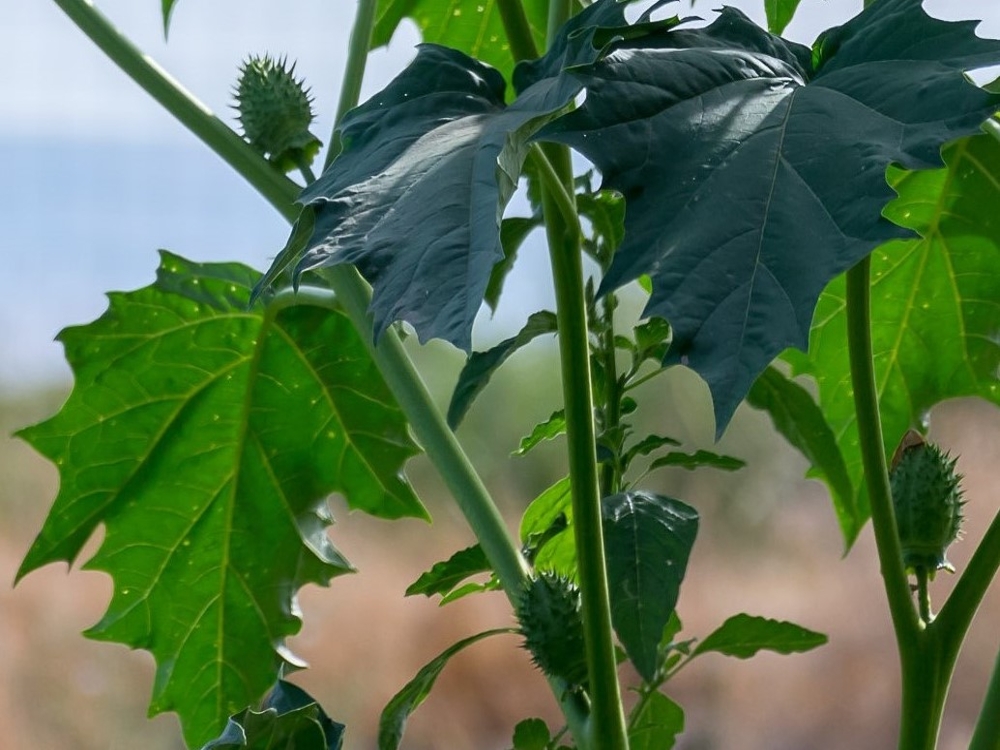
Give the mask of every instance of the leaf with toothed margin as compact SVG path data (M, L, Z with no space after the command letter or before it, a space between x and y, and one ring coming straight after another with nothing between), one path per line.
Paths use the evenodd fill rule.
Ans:
M729 7L707 28L672 32L620 43L594 64L573 69L588 92L583 106L542 129L535 138L569 144L591 159L602 172L605 187L621 191L626 201L625 238L599 291L607 292L648 272L654 288L645 312L669 320L674 335L665 363L690 365L708 382L714 402L719 435L759 374L786 347L805 349L817 299L828 282L886 241L913 235L880 216L893 194L885 179L885 168L895 162L913 170L940 166L940 148L947 142L974 132L1000 104L1000 98L970 84L963 71L1000 62L1000 42L975 37L973 22L940 22L923 13L919 0L879 0L846 24L825 32L812 50L769 34Z
M501 216L516 186L527 151L529 136L572 101L582 84L561 72L565 65L591 62L601 54L594 40L610 37L627 24L623 4L604 0L577 14L562 28L546 56L518 67L513 78L519 95L508 107L505 103L505 80L496 70L452 49L422 44L415 60L380 93L345 116L339 129L343 150L327 171L301 195L301 202L313 211L314 229L304 247L291 242L262 282L267 285L286 267L294 264L294 275L320 267L350 263L373 285L372 313L376 339L397 319L411 323L421 341L439 337L469 352L472 324L484 298L494 266L503 259L500 235ZM642 24L643 30L665 29L673 20Z
M66 329L60 336L75 377L75 388L58 415L19 434L59 467L61 486L56 502L20 568L19 577L51 561L73 562L100 524L107 533L87 568L109 572L115 589L105 616L87 635L151 651L158 665L150 712L178 711L188 744L196 748L220 731L231 713L258 701L285 666L296 664L283 642L301 627L294 597L307 583L323 584L352 569L327 538L327 495L342 492L350 506L381 517L427 516L402 474L403 464L417 452L401 413L346 315L327 301L304 296L248 307L250 290L257 273L239 264L198 264L164 253L155 284L137 291L111 294L109 310L90 325Z

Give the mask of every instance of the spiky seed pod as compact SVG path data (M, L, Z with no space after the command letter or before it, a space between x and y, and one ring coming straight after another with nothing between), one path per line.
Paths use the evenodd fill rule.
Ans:
M314 117L311 96L301 80L297 80L294 75L295 65L288 68L286 58L277 59L265 55L251 57L241 65L239 79L234 91L235 103L244 138L258 151L284 172L310 164L319 151L321 143L308 129Z
M581 602L579 588L567 578L550 573L544 572L525 587L518 603L517 612L521 632L524 637L524 647L531 652L534 663L547 675L561 678L573 689L587 684L587 670L583 626L580 610Z
M912 429L904 437L893 458L890 476L891 490L905 568L911 571L923 566L932 576L939 569L955 571L945 556L947 549L960 535L963 502L960 484L961 476L955 472L956 459L951 458L936 446L927 442Z

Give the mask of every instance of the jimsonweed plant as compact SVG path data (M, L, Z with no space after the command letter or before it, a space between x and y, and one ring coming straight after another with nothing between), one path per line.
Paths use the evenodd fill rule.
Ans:
M239 264L201 264L164 252L154 285L114 296L101 319L61 334L76 386L60 413L20 434L60 468L61 491L18 576L57 560L73 561L100 524L106 537L88 566L111 574L115 590L106 614L87 635L149 650L158 664L150 711L176 711L192 748L338 748L346 730L284 676L293 663L282 642L297 631L296 590L353 571L327 536L329 494L379 518L428 517L404 473L406 461L423 450L444 480L478 540L419 575L407 593L454 599L496 589L510 598L516 627L471 634L430 662L388 703L379 726L379 750L400 747L405 725L453 654L494 633L518 632L564 711L564 728L527 718L512 733L514 750L670 748L683 728L683 711L661 690L678 670L707 651L744 658L764 649L790 654L820 646L825 636L787 622L739 612L701 639L682 637L676 603L700 520L694 507L643 488L645 476L663 466L738 471L743 461L702 448L687 451L672 434L636 434L637 387L678 364L695 370L710 386L719 436L743 401L766 412L827 485L848 548L871 517L902 668L900 749L933 749L959 647L1000 563L1000 515L994 520L947 600L934 613L929 585L959 530L963 500L953 460L917 433L930 406L959 395L1000 403L1000 226L993 215L1000 199L1000 95L972 83L966 71L1000 63L1000 42L976 37L973 23L936 21L914 0L878 0L807 47L779 37L798 1L767 1L768 31L727 7L708 26L676 15L671 2L498 0L494 3L359 0L337 120L318 178L311 96L285 58L248 56L234 88L240 132L228 127L166 78L86 0L55 0L71 19L151 95L237 170L293 225L288 242L264 274ZM498 368L528 342L551 333L559 337L564 402L523 440L518 453L565 434L567 476L527 504L517 535L512 535L452 433ZM484 302L495 308L523 239L544 227L555 286L556 309L535 312L518 334L485 351L475 351L471 327ZM404 328L423 341L440 338L469 353L446 416L436 409L400 343ZM404 15L416 19L426 37L411 63L379 93L357 106L368 50L387 41ZM977 750L1000 747L1000 669L995 670L971 744ZM620 290L635 281L648 298L641 323L626 326L617 310ZM626 660L638 675L637 698L626 714L619 674ZM505 215L518 187L525 188L530 216ZM597 172L575 173L568 146L590 160ZM176 3L164 0L165 25Z

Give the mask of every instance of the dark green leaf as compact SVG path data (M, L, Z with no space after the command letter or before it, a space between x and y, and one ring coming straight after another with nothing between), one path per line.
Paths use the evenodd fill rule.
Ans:
M165 253L155 284L136 292L111 294L109 311L91 325L66 329L60 336L76 379L74 391L57 416L20 434L60 468L61 488L53 508L21 567L19 576L53 561L74 561L99 524L106 532L101 548L86 567L108 572L114 580L114 594L106 615L87 635L151 651L158 665L150 712L178 711L190 746L198 746L219 732L229 714L256 701L275 680L288 655L282 641L300 629L293 597L307 583L323 584L350 568L326 537L328 494L342 492L351 506L380 516L427 515L402 475L402 465L417 452L402 416L346 314L310 303L269 309L247 307L255 272L237 264L198 265Z
M794 15L798 7L800 0L765 0L765 9L769 31L777 35L782 34Z
M975 37L972 22L946 23L929 18L916 0L879 0L846 24L825 34L815 53L759 29L738 11L728 7L705 29L677 30L623 43L595 64L573 70L588 90L585 105L545 127L536 137L570 144L592 160L604 174L604 186L622 192L627 203L626 237L599 291L606 292L649 272L654 290L645 312L669 320L674 337L665 362L690 365L708 382L714 402L719 435L759 374L786 347L805 349L817 298L828 282L885 241L911 234L880 216L892 193L883 174L891 162L918 170L939 165L942 144L976 131L1000 100L969 83L964 70L1000 62L1000 43Z
M565 477L547 489L529 504L522 517L519 533L522 543L527 546L531 541L549 535L550 530L557 526L562 526L563 530L554 535L538 548L532 565L539 571L551 571L575 580L577 576L575 539L572 527L572 499L569 478Z
M171 16L175 3L176 5L177 0L161 0L161 7L163 22L164 32L165 38L168 34Z
M535 718L523 720L516 725L513 737L513 750L546 750L551 740L549 729L543 720Z
M260 712L249 709L231 717L226 728L221 736L205 745L201 750L221 750L225 748L247 748L251 750L338 750L342 747L345 730L344 725L332 721L307 693L293 684L280 680L264 700Z
M692 454L681 452L671 452L654 460L650 465L650 470L671 466L692 470L702 467L709 467L729 471L734 471L742 468L746 465L745 461L735 457L719 454L709 451L700 449Z
M378 743L379 750L395 750L399 747L408 717L426 698L441 672L453 656L467 647L487 637L499 634L516 633L516 628L502 628L483 632L464 639L451 646L423 667L412 680L389 701L380 717Z
M459 50L495 67L508 79L514 66L514 62L504 28L498 3L481 0L451 0L444 2L437 0L379 0L371 44L372 49L389 44L393 34L403 18L411 18L420 30L423 41L442 44ZM544 47L549 2L545 0L523 0L522 4L536 45L541 51Z
M628 449L624 458L624 468L626 469L635 457L647 455L665 446L678 446L682 444L678 441L669 437L657 435L649 435Z
M827 483L834 498L834 502L842 528L860 528L865 519L860 514L855 502L855 491L834 434L824 415L809 392L773 367L769 367L761 374L748 394L748 403L755 408L766 411L771 417L776 429L815 466L819 474Z
M789 622L748 615L742 613L733 616L698 644L692 655L710 652L716 652L743 659L751 657L761 650L767 650L785 654L809 651L826 643L828 639L825 635L807 629Z
M606 548L608 581L612 599L612 621L618 637L640 675L648 682L654 679L657 663L657 654L664 630L674 610L690 552L698 530L698 514L694 509L678 500L645 492L628 492L605 498L602 504L603 530Z
M1000 201L1000 143L986 134L956 143L945 151L946 169L924 172L892 171L890 178L900 197L886 209L887 217L919 230L924 240L888 243L872 255L871 321L875 374L887 457L908 429L920 426L932 406L947 399L976 395L1000 405L1000 349L996 335L1000 328L1000 226L995 213ZM856 494L852 504L838 504L838 516L848 546L854 541L869 513L857 433L846 346L846 332L843 279L838 279L826 290L820 300L811 337L809 358L792 358L799 372L810 372L819 382L820 405L836 437Z
M684 731L684 716L683 709L668 697L659 692L653 692L643 703L637 704L636 710L629 723L628 737L630 750L669 750L674 746L677 736Z
M530 434L522 438L516 451L511 455L523 456L543 441L552 439L562 434L566 431L565 415L563 410L557 410L545 421L536 425Z
M430 570L424 573L406 589L406 596L421 594L430 597L436 594L447 595L460 583L471 576L492 571L492 567L480 545L477 544L457 552L446 561L435 563Z
M448 411L447 417L449 426L453 429L457 428L474 400L486 386L493 375L509 357L538 337L557 331L556 315L548 311L541 311L532 314L525 325L516 336L506 339L490 349L482 352L475 352L469 357L458 378Z

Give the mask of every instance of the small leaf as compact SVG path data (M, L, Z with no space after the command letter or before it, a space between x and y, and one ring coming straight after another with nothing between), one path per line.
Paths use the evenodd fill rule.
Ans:
M624 456L624 462L623 470L626 470L631 463L636 457L648 455L666 446L676 447L681 445L680 441L674 439L666 436L652 434L647 436L637 443L628 448Z
M694 650L693 655L711 652L716 652L743 659L749 658L761 650L768 650L783 654L806 652L824 644L828 641L827 636L786 621L779 621L741 613L731 617L721 626L700 642Z
M439 675L452 657L467 647L487 637L500 634L513 634L519 632L513 628L501 628L480 633L461 640L444 651L423 667L411 681L391 699L381 714L379 725L378 744L379 750L395 750L399 747L408 717L426 698Z
M165 39L168 35L170 22L173 10L177 0L161 0L161 7L163 23L164 35Z
M782 34L794 15L801 0L765 0L765 9L769 31L777 35Z
M628 492L605 498L602 504L603 530L606 550L608 580L612 598L612 621L618 637L640 675L649 683L655 678L659 645L676 604L687 563L698 530L698 514L694 509L675 499L646 492Z
M516 725L513 737L513 750L546 750L551 740L549 729L543 720L535 718L524 719Z
M471 576L492 571L492 568L481 546L477 544L454 553L447 561L435 563L430 570L424 573L406 589L405 596L421 594L430 597L436 594L447 595L460 583Z
M448 424L452 429L456 429L474 400L486 386L493 375L511 355L540 336L557 332L557 321L554 313L547 311L541 311L532 314L525 325L518 334L503 341L488 350L481 352L475 352L469 357L458 378L448 410Z
M576 579L576 550L574 536L572 529L572 498L569 478L565 477L548 488L529 504L522 517L519 533L522 543L527 546L532 539L548 536L553 527L559 526L563 529L546 541L536 552L533 565L538 571L550 571L572 579Z
M552 413L548 419L541 423L537 424L529 435L522 438L517 449L511 454L515 456L522 456L544 441L553 439L566 432L565 414L562 409Z
M506 278L514 266L520 247L531 232L535 229L542 226L543 222L540 216L534 217L512 217L503 219L501 223L500 237L504 258L493 267L485 293L484 300L492 312L496 312Z
M843 528L858 527L865 522L855 501L855 491L834 434L821 409L806 390L773 367L769 367L757 380L748 394L747 400L750 405L769 414L777 430L808 459L828 485L831 491L838 517Z
M675 744L677 735L684 731L684 713L682 708L668 697L659 692L653 692L642 703L637 704L635 714L630 718L628 736L630 750L670 750Z
M639 350L639 361L651 358L661 362L666 353L667 344L670 334L670 327L666 320L654 317L634 328L635 339Z
M709 467L727 471L734 471L742 468L747 464L743 460L735 457L719 454L705 450L699 450L692 454L681 452L672 452L656 459L650 464L649 470L672 466L692 470L702 467Z
M301 688L280 679L264 701L259 712L248 709L231 717L226 728L220 737L204 745L203 750L223 750L227 748L246 748L250 750L338 750L342 749L345 730L344 725L332 721L311 697Z

